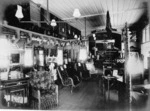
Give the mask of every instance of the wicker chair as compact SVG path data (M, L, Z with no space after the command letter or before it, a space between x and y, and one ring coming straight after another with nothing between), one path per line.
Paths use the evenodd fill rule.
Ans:
M34 88L31 89L31 105L33 109L37 109L41 110L45 109L44 110L53 108L54 107L58 105L58 87L57 85L53 85L53 89L49 92L47 92L43 90L41 90Z
M45 109L50 109L54 107L52 106L57 106L58 102L58 86L55 84L54 83L51 77L51 73L47 71L35 71L30 73L30 96L29 94L30 98L31 106L33 109L40 109L38 110Z

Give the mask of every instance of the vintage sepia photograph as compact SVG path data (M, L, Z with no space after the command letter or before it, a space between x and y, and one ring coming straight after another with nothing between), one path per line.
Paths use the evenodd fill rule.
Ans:
M150 29L150 0L0 0L0 111L7 110L21 110L33 111L40 110L47 110L60 111L62 110L77 111L150 111Z

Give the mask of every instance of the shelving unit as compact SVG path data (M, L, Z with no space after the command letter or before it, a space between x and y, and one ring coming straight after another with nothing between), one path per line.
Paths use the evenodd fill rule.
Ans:
M21 106L19 105L24 106L28 104L29 91L28 87L29 89L29 78L21 78L23 79L18 79L6 80L2 80L0 81L1 83L0 91L3 92L2 97L2 98L4 105L6 105L8 107L12 107Z

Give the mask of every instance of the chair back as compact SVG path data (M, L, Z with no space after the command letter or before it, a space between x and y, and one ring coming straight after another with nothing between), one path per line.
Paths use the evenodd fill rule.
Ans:
M58 72L58 74L61 80L63 81L67 79L69 77L63 66L58 66L57 70Z
M81 65L84 71L88 70L87 69L86 65L87 64L83 63Z

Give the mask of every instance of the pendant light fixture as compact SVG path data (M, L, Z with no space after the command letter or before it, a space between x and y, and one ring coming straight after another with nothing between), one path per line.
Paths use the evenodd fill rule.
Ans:
M19 5L17 5L17 10L15 15L18 19L22 19L23 18L22 7Z
M75 33L74 38L77 39L77 35Z
M48 22L50 18L51 19L49 12L49 0L47 0L47 18ZM54 19L52 19L50 23L51 26L54 27L57 25L56 20Z
M57 20L53 19L51 21L51 26L55 27L57 24L56 25L56 21Z
M79 10L79 9L76 8L73 13L73 17L77 18L81 16L81 14Z

